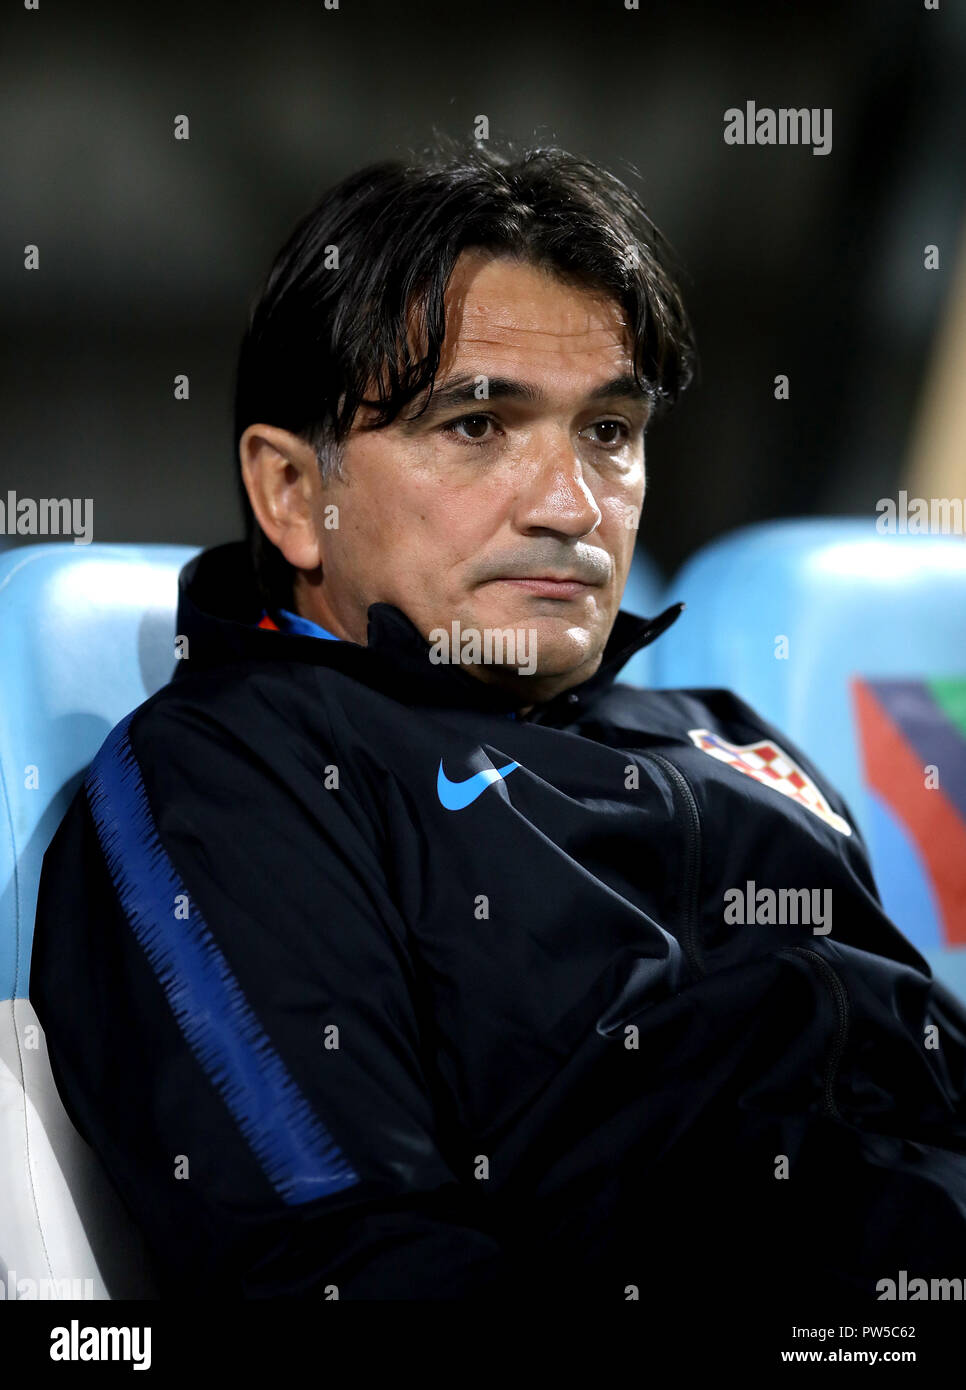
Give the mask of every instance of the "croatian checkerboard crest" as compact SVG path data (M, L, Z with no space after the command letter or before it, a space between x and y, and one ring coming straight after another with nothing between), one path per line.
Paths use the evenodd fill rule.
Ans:
M689 736L696 746L716 758L784 795L791 797L844 835L850 836L852 832L850 825L832 809L814 782L788 753L773 740L768 739L744 745L734 744L706 729L688 730Z

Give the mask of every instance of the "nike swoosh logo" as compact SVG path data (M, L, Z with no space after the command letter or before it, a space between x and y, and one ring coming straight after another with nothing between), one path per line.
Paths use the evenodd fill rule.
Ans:
M439 799L444 808L452 811L465 808L478 798L489 785L504 778L519 766L515 761L500 769L487 769L476 773L467 779L456 783L446 777L441 759L437 777L437 790Z

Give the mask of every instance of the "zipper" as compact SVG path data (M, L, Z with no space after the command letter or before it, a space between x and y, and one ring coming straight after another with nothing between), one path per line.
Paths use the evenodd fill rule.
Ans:
M687 962L694 977L700 980L707 972L700 955L697 938L701 844L701 826L697 804L690 784L679 768L663 755L637 749L638 755L657 763L664 771L672 787L672 793L683 806L687 829L686 838L683 892L684 909L681 927L681 942Z
M804 957L813 964L835 1003L838 1017L835 1036L827 1061L824 1082L824 1111L833 1118L842 1119L834 1098L834 1089L837 1078L837 1071L845 1048L848 1031L850 1013L848 995L837 973L824 957L814 950L806 947L796 946L778 953L785 955L794 953Z
M680 769L663 755L637 748L635 752L644 759L656 763L663 769L671 784L676 800L683 804L687 826L683 893L684 907L681 930L681 940L685 958L695 978L700 980L707 972L699 949L697 930L700 877L701 826L698 808L690 783ZM797 946L788 948L778 954L794 953L803 957L816 970L831 996L837 1011L836 1032L826 1065L823 1093L823 1106L826 1113L837 1120L841 1118L834 1096L838 1068L845 1048L849 1027L850 1010L848 995L837 973L822 955L810 948Z
M661 767L672 787L672 794L679 807L683 807L686 831L684 878L682 895L684 904L681 927L681 943L687 963L695 980L704 977L707 972L698 947L697 932L700 876L701 842L701 825L697 803L690 784L681 770L664 755L637 747L633 750L637 756L655 763ZM535 712L528 722L541 723L550 711L551 705ZM665 619L673 610L675 618L681 605L673 605L659 617Z

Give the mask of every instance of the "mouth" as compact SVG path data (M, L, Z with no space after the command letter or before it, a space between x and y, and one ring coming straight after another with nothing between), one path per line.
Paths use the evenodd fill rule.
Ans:
M578 580L545 576L533 576L524 578L500 578L490 582L510 585L538 596L562 599L571 599L581 596L593 587L591 584Z

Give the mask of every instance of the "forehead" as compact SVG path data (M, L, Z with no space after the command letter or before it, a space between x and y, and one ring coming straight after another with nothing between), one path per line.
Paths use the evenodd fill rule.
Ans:
M462 253L455 266L445 294L446 327L439 376L470 365L484 371L486 363L517 363L538 371L542 365L550 370L595 374L630 363L630 336L621 304L602 292L562 280L550 272L529 263L470 251Z

